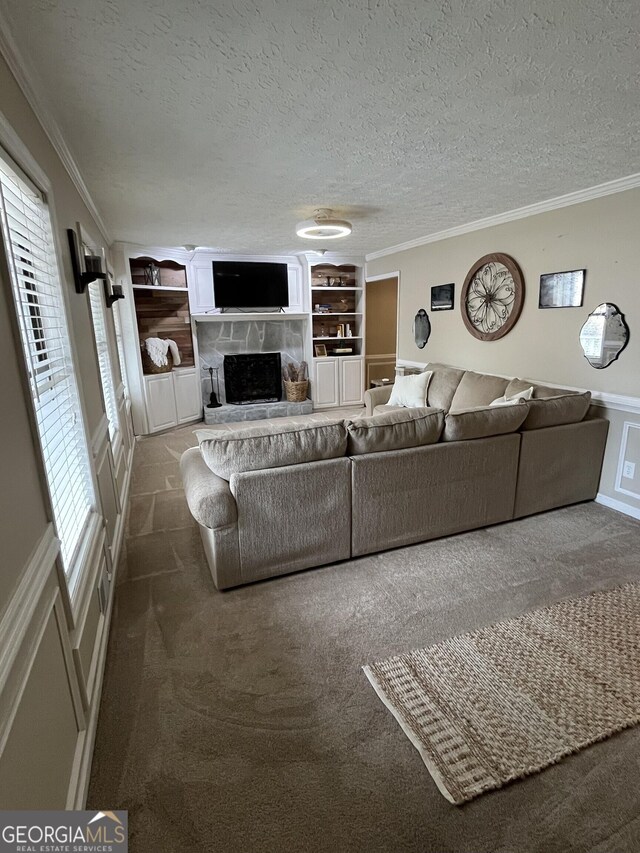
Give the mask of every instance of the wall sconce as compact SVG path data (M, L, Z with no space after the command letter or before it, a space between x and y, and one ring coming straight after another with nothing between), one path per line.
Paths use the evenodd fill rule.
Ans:
M95 255L83 256L79 251L77 234L74 229L67 229L67 233L69 244L74 279L76 292L80 294L84 293L88 284L96 280L100 279L106 282L107 274L102 271L101 258Z
M111 277L107 277L104 283L105 293L105 299L107 307L111 308L118 299L124 299L125 295L121 285L116 285L112 283Z

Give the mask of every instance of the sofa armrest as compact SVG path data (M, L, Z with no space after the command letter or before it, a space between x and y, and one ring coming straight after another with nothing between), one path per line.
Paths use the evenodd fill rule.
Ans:
M382 386L367 390L364 395L364 400L366 408L366 415L369 416L373 415L375 407L379 405L383 405L387 403L391 395L393 384Z
M216 529L237 523L237 506L227 481L214 474L205 463L199 448L195 447L185 451L180 460L180 466L183 484L188 505L193 516L200 525L212 529Z

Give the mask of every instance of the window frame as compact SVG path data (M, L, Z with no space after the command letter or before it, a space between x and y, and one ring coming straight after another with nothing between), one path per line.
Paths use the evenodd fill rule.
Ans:
M50 180L0 111L0 146L12 169L43 197L48 210L53 251L52 260L55 265L60 285L62 307L65 316L70 360L77 390L81 424L81 431L88 455L88 470L93 498L86 524L70 565L65 569L63 565L59 545L56 560L65 610L72 629L77 623L86 594L88 582L92 575L91 569L100 541L104 536L103 523L99 502L99 493L81 377L78 367L79 362L75 338L72 332L72 314L69 289L70 267L63 262L58 221ZM42 498L50 521L54 520L53 507L33 400L27 362L21 334L8 253L4 240L0 237L0 262L10 304L15 309L8 313L13 332L15 352L34 444L38 452L34 455L42 486Z

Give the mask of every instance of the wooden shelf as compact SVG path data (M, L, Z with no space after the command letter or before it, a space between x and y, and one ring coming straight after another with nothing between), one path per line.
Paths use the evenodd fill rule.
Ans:
M362 287L348 286L335 287L327 286L312 286L310 290L317 291L331 292L335 291L337 292L344 291L361 291L364 289Z
M175 292L188 293L188 289L185 287L177 287L158 285L160 286L148 285L133 284L132 286L134 290L147 290L156 292L161 293L165 291L171 292Z
M331 337L329 336L313 337L313 341L338 341L361 340L362 336L353 335L349 337L344 336L342 337Z
M347 316L362 316L362 312L350 312L313 312L312 317L324 317Z

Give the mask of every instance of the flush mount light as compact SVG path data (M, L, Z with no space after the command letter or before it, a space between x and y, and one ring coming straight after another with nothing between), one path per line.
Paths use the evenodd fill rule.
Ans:
M350 222L333 218L331 209L322 208L315 210L313 218L298 223L296 227L296 232L298 236L309 239L333 239L348 236L353 229Z

